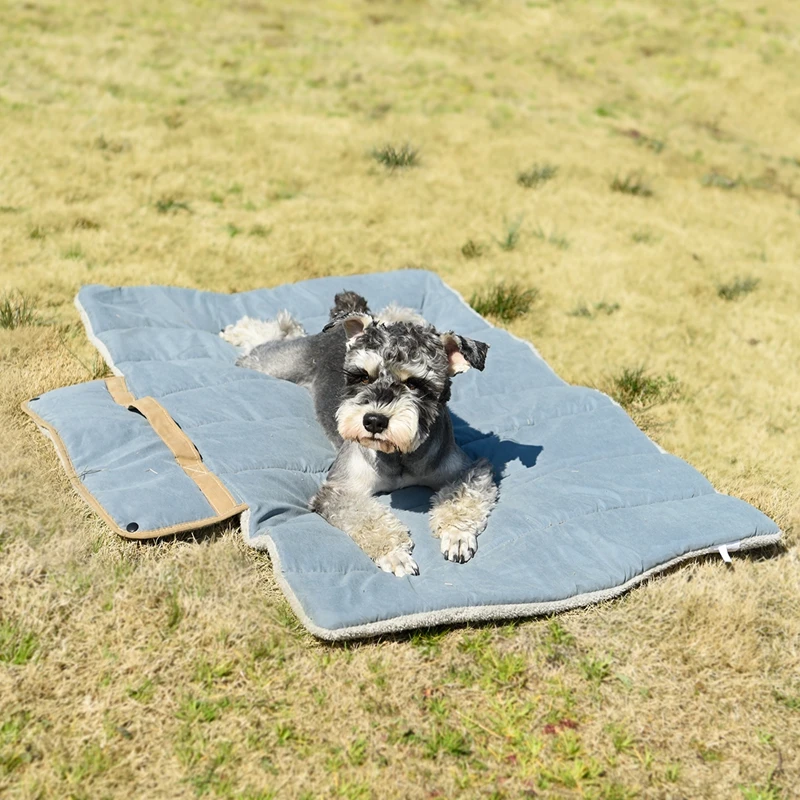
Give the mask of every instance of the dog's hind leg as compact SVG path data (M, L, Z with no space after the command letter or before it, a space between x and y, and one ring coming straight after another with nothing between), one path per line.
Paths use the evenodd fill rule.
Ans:
M237 347L243 347L247 353L258 345L268 342L294 339L305 336L305 331L300 323L294 319L288 311L284 310L278 313L277 318L273 320L260 320L245 316L233 324L227 326L219 334L224 340Z
M319 514L331 524L348 534L353 540L383 571L392 573L398 577L419 574L419 568L411 555L413 544L407 529L391 512L372 497L339 488L334 483L326 482L311 501L310 508Z
M310 367L313 359L311 354L313 337L302 337L277 341L266 342L255 347L237 360L236 365L265 373L273 377L303 385L310 384L313 377L313 373Z
M485 528L491 511L496 503L498 491L494 478L492 465L485 459L479 459L456 480L445 486L434 495L430 516L431 527L435 536L440 539L440 548L445 560L463 563L471 559L477 550L477 537Z

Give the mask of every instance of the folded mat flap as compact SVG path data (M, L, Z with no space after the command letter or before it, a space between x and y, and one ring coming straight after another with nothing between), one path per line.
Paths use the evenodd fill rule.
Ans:
M51 439L73 483L83 497L122 537L138 539L151 538L204 527L240 514L246 507L205 466L196 448L162 406L152 398L135 399L121 378L111 378L52 391L29 401L22 407Z

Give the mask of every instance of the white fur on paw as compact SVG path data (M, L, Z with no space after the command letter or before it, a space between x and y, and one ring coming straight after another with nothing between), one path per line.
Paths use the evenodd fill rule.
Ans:
M418 566L407 549L401 548L396 548L387 554L376 559L375 564L382 570L393 574L398 577L403 577L409 575L419 575L419 570Z
M470 560L474 556L477 549L477 536L473 533L467 533L459 531L443 531L440 536L441 547L441 551L445 559L453 562L464 563Z

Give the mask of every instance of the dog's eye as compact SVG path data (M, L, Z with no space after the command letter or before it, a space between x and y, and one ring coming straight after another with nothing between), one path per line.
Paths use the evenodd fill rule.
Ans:
M369 374L363 370L346 371L346 380L349 385L364 384L370 383L371 379Z
M416 392L421 392L425 390L427 386L424 380L418 378L410 377L405 380L405 385L409 388Z

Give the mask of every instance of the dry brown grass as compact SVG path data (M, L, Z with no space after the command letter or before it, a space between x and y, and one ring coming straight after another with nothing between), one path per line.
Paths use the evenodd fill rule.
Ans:
M796 797L800 779L800 575L797 535L800 390L798 296L800 8L794 0L657 2L495 2L215 3L147 0L61 4L36 0L4 5L0 89L3 152L0 191L0 292L38 298L38 324L0 330L0 476L0 795L11 798L184 797L527 797ZM646 365L651 376L675 375L682 390L642 419L663 446L699 467L721 489L755 503L787 530L786 548L726 565L715 558L685 566L618 601L549 620L421 633L337 648L319 644L295 625L264 556L246 550L229 527L192 540L139 544L116 540L73 494L51 448L18 409L24 398L101 374L70 301L81 283L164 283L231 292L316 276L391 269L410 264L433 268L467 297L501 281L539 289L536 305L508 327L532 341L565 379L610 388L623 369ZM370 154L387 144L419 151L416 168L385 170ZM614 176L646 175L651 197L610 191ZM519 173L543 162L558 170L532 190L516 183ZM724 300L718 287L758 279L755 291ZM513 250L496 245L509 220L523 220ZM620 306L613 314L570 314L601 303Z

